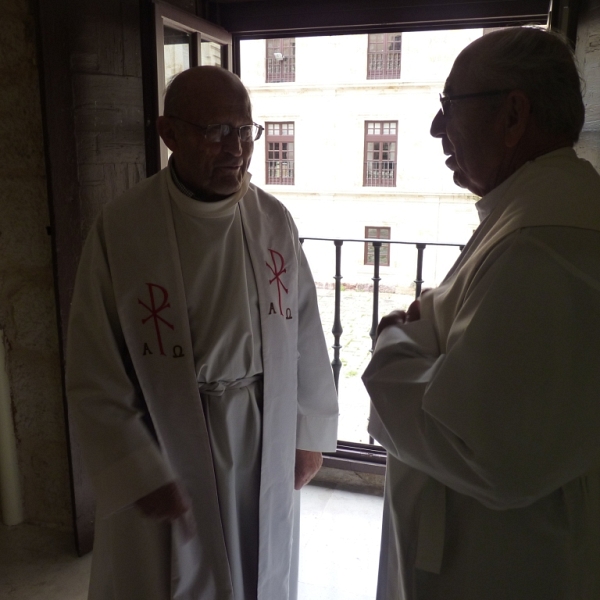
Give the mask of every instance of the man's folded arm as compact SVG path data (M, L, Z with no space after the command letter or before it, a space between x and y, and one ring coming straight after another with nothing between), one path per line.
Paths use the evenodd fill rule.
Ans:
M394 345L383 336L364 378L378 417L373 428L382 430L383 443L396 458L424 472L453 489L473 497L492 508L508 508L528 505L600 464L600 449L596 441L600 422L596 399L600 383L600 344L598 340L600 288L561 259L553 251L522 235L509 242L504 253L485 269L456 317L446 354L434 357L407 336ZM417 321L396 330L427 329L428 321ZM565 297L565 305L558 306L552 298Z

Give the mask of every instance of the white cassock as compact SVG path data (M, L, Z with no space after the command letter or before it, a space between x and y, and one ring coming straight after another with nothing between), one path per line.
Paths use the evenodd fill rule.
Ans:
M295 449L322 451L336 449L337 402L311 276L291 217L278 201L245 181L241 192L218 203L200 203L178 191L167 168L105 207L87 239L80 263L70 320L67 360L67 393L97 495L97 516L90 600L283 600L295 598L294 548L298 497L293 491ZM182 519L171 526L144 519L132 503L173 479L179 481L190 497L196 533L189 539L190 519Z
M578 159L573 149L561 149L529 162L477 204L483 221L442 284L421 299L421 320L386 329L379 338L374 356L363 377L372 400L370 432L388 450L385 514L377 600L592 600L600 598L600 178L588 162Z

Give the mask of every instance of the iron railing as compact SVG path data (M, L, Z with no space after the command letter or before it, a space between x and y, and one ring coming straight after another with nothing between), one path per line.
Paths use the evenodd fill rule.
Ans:
M294 160L275 160L267 159L267 176L266 183L270 184L293 185L294 183Z
M396 183L396 170L397 166L395 160L367 160L364 164L364 180L363 182L365 187L395 187ZM393 154L392 150L389 154Z
M308 237L300 237L301 244L308 240L313 241L333 242L335 250L334 300L334 312L331 332L333 336L333 352L332 367L336 389L339 390L339 379L342 363L340 356L342 348L341 339L343 332L341 309L342 279L342 248L344 243L372 243L374 251L372 302L372 317L369 335L371 339L371 351L374 350L379 319L380 253L382 244L393 244L414 246L416 250L415 299L420 296L424 281L423 276L424 253L427 247L454 247L462 251L465 244L433 242L414 242L365 238L361 239ZM373 439L369 438L370 444L339 440L337 452L324 454L324 465L338 468L380 473L385 471L385 451L380 447L373 444Z

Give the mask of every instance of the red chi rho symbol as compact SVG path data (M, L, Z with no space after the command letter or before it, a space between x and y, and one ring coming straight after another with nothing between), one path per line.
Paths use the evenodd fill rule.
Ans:
M270 269L274 276L273 278L269 280L269 284L271 284L275 281L277 282L278 296L280 314L283 316L283 313L281 301L281 289L283 289L287 295L288 290L281 280L280 278L282 274L286 273L285 262L283 256L278 252L272 249L269 249L273 264L266 263L267 267ZM279 265L277 259L279 259Z
M163 287L157 284L149 283L145 283L148 287L150 299L150 306L138 298L138 302L148 310L150 314L144 319L141 320L143 325L151 319L153 319L160 351L161 355L166 355L163 348L159 321L160 321L174 331L174 326L159 315L163 310L170 307L170 303L168 303L168 291ZM159 290L162 295L162 299L160 302L160 306L157 307L158 302L155 296L155 289Z

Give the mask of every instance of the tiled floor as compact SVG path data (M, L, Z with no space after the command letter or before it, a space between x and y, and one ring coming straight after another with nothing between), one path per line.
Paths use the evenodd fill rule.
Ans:
M373 600L375 596L383 503L383 497L312 485L307 487L302 497L301 541L299 587L299 600Z
M373 600L375 592L382 506L382 497L347 491L336 487L324 487L320 485L309 485L302 493L301 549L299 600ZM77 558L74 553L70 534L32 526L25 525L12 528L0 527L0 599L5 600L85 600L91 557Z
M71 534L34 526L24 525L8 528L0 525L0 599L5 600L85 600L87 596L87 585L91 560L91 556L77 558L74 551Z

